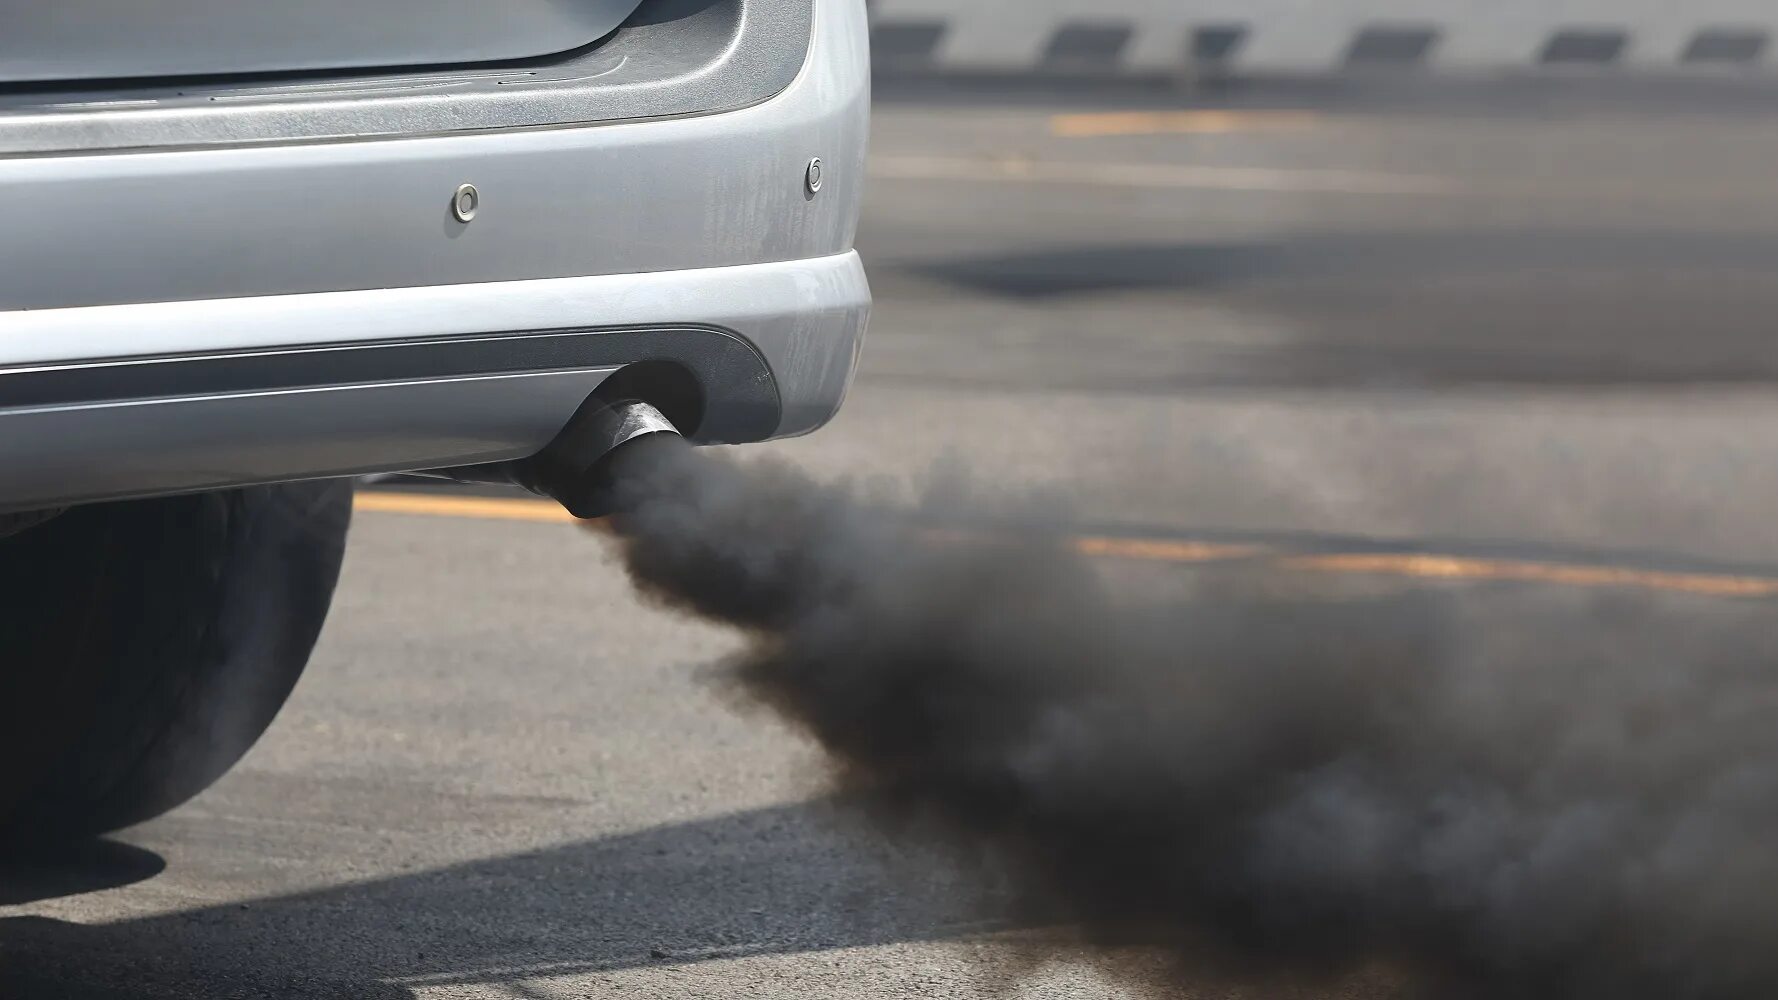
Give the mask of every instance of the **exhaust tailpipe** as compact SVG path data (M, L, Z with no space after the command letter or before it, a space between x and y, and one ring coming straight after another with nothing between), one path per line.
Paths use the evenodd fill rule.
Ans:
M646 441L677 441L682 437L674 426L655 406L636 398L605 399L595 394L586 400L547 447L529 458L503 463L420 472L414 474L466 483L516 485L539 495L555 499L577 518L598 518L614 513L615 461L619 453L647 446Z
M551 443L533 457L512 464L512 480L530 491L555 499L577 518L595 518L613 513L614 463L619 450L638 448L651 439L668 440L680 438L678 430L657 408L639 399L606 400L590 396Z

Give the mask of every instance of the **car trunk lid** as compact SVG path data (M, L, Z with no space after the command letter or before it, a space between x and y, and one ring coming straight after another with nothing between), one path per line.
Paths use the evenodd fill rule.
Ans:
M563 52L594 43L618 27L640 5L638 0L173 0L0 0L0 83L220 75L442 65L523 59Z

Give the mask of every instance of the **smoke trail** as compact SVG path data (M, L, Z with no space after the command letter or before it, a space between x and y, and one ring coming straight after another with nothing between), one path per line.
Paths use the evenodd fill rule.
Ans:
M747 690L811 732L837 760L840 779L1012 861L1029 891L1100 942L1139 940L1172 948L1182 967L1245 978L1277 973L1323 982L1382 967L1407 987L1457 995L1557 998L1750 998L1778 989L1778 951L1765 942L1778 917L1778 672L1730 648L1654 649L1665 634L1632 604L1618 609L1592 654L1555 659L1534 646L1509 657L1452 646L1442 599L1422 596L1410 604L1208 597L1145 612L1127 607L1074 555L1017 522L992 544L925 544L876 506L778 465L735 465L674 445L631 449L619 470L626 513L616 524L634 580L659 600L748 630L753 641L736 674Z

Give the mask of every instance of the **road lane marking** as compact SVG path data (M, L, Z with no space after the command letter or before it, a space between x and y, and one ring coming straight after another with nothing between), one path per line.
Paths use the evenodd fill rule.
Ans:
M1050 119L1050 133L1056 137L1081 138L1166 134L1221 134L1252 131L1292 131L1316 127L1323 123L1322 117L1314 112L1298 110L1242 110L1206 109L1177 111L1134 111L1055 114Z
M355 510L365 512L548 523L574 523L597 531L603 528L604 519L585 521L575 518L554 501L525 497L474 497L386 491L359 490L355 495ZM1255 546L1204 542L1100 536L1084 536L1070 539L1071 548L1085 555L1153 561L1198 562L1248 557L1265 552Z
M577 520L558 504L550 500L514 497L510 498L436 495L404 492L358 490L355 496L354 511L445 517L559 523L571 523Z
M1709 596L1762 597L1778 595L1778 578L1763 576L1642 570L1622 566L1473 558L1427 553L1408 554L1330 553L1278 557L1275 564L1290 570L1361 574L1409 576L1416 578L1550 583L1574 587L1626 587L1690 593Z
M887 180L937 180L1061 184L1129 188L1184 189L1386 195L1440 195L1462 192L1465 187L1453 178L1433 175L1344 170L1206 166L1174 164L1041 161L1021 156L985 157L903 156L885 155L869 160L869 175Z
M1086 536L1069 539L1070 548L1081 554L1094 557L1190 563L1210 562L1246 558L1267 554L1267 550L1256 546L1188 541L1115 537Z
M1406 577L1431 580L1528 582L1577 587L1613 587L1687 593L1705 596L1754 598L1778 596L1778 576L1650 570L1615 565L1469 557L1436 553L1296 553L1266 546L1175 539L1105 536L1076 536L1067 543L1074 551L1092 557L1186 564L1258 559L1271 566L1292 571ZM361 490L356 494L355 509L362 512L544 523L574 523L598 530L603 523L578 521L554 502L545 499L472 497Z

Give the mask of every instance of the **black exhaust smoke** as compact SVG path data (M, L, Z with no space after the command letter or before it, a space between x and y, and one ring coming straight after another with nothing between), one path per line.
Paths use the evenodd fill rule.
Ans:
M1186 975L1252 983L1385 983L1390 993L1528 998L1755 998L1778 991L1778 840L1778 670L1723 651L1686 649L1689 660L1598 655L1567 659L1474 657L1449 644L1444 598L1420 595L1407 604L1209 597L1142 611L1120 602L1093 569L1037 529L1002 521L993 538L932 543L886 509L777 465L733 465L659 434L613 455L614 525L636 584L661 601L747 630L752 640L734 675L745 689L809 731L831 752L839 779L903 817L916 818L1007 861L1040 915L1079 926L1093 942L1162 946ZM1620 616L1620 651L1663 641L1633 614Z

